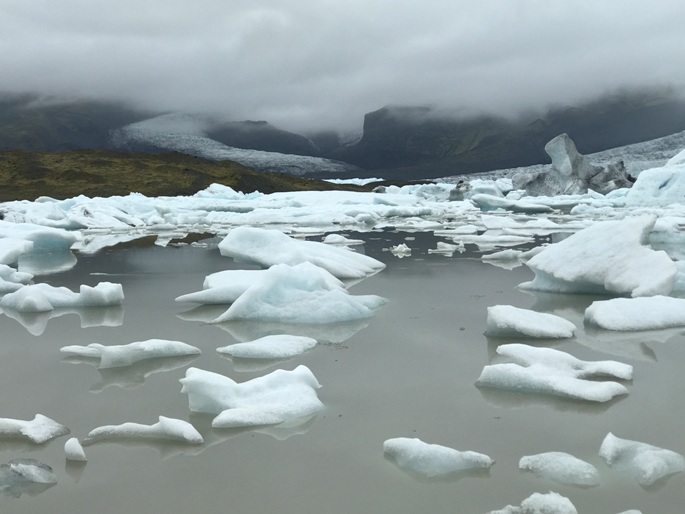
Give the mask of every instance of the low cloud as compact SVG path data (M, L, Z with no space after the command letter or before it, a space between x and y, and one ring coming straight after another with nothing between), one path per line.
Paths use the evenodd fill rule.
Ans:
M389 104L434 106L469 115L485 112L508 115L553 104L573 104L616 89L655 86L682 87L685 83L685 69L682 65L684 3L676 1L587 2L580 0L553 2L538 0L486 0L479 2L433 1L429 2L296 0L292 2L204 0L193 4L179 0L118 1L68 0L60 2L0 1L0 92L27 92L58 97L121 100L149 109L208 113L231 120L267 120L282 128L301 131L328 128L343 130L360 128L365 113Z

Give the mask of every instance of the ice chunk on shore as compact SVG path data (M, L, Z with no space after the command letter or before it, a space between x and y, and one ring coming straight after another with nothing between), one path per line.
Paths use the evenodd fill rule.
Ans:
M547 452L534 455L525 456L519 460L519 469L530 471L539 477L566 485L589 487L596 486L600 484L598 471L594 466L565 452Z
M473 469L481 469L488 468L494 464L493 460L487 455L471 451L461 451L441 445L427 443L417 438L407 438L401 437L386 440L383 445L384 452L393 457L399 466L427 477L437 477Z
M58 308L87 307L102 307L122 304L124 297L121 284L102 282L93 287L81 285L78 293L72 291L65 287L56 287L43 283L25 286L14 292L6 295L0 300L0 307L21 312L46 312Z
M117 345L105 346L97 343L93 343L86 346L70 345L61 348L59 352L91 358L100 358L99 369L128 366L136 362L146 359L166 357L176 357L200 354L200 349L182 342L158 339L151 339L145 341L135 342L123 345Z
M526 263L536 273L533 281L520 284L522 288L551 292L603 294L607 293L628 294L634 297L640 296L667 295L672 291L678 268L665 252L653 250L645 245L656 220L656 216L642 216L596 223L557 243L548 246Z
M79 441L77 437L73 437L66 441L64 448L67 460L75 462L86 462L87 460L84 449Z
M36 414L33 420L28 421L6 418L0 418L0 437L25 437L36 444L40 444L50 440L67 434L70 432L68 428L45 416L40 414Z
M663 296L632 298L618 298L594 302L585 310L585 322L610 330L630 331L663 329L681 326L685 326L685 299Z
M181 379L182 387L181 392L188 394L189 407L191 411L216 415L212 423L213 428L224 428L278 424L314 415L322 409L323 405L317 396L316 391L320 385L308 367L301 365L291 371L277 370L269 374L239 384L226 376L192 367L187 370L185 378Z
M525 336L539 338L569 338L573 336L576 326L571 322L554 314L541 313L508 305L496 305L487 308L487 326L486 335L496 337L506 337Z
M234 344L223 347L217 348L217 352L239 358L262 359L282 359L292 357L303 353L315 347L317 343L315 339L299 336L281 334L266 336L252 341Z
M230 231L219 245L219 249L222 255L232 257L237 261L250 262L256 263L266 268L277 264L288 264L292 266L305 262L310 262L328 271L337 278L344 279L360 279L377 272L384 268L385 264L368 256L342 248L335 247L324 243L311 241L298 241L279 231L248 227L238 227Z
M523 501L520 506L514 506L510 505L502 509L488 512L488 514L578 514L578 512L569 499L555 492L544 493L534 493Z
M645 443L619 438L615 436L610 432L603 441L598 454L610 467L615 468L634 478L641 486L650 486L660 479L681 472L685 470L685 456L670 450L664 449Z
M182 420L159 416L159 421L151 425L146 425L137 423L129 422L118 425L108 425L99 427L90 431L86 440L89 443L118 439L156 439L180 441L190 444L202 444L204 441L200 433L189 423Z
M305 262L294 266L284 265L274 265L264 273L261 280L249 288L221 315L214 321L217 323L234 320L257 320L290 323L333 323L372 317L375 311L385 303L385 299L374 295L353 296L325 270L310 263Z
M632 366L614 361L600 361L590 362L580 360L564 352L548 348L539 348L521 344L508 344L497 347L497 353L514 361L513 363L502 363L485 366L476 383L479 387L492 387L532 393L549 394L569 398L600 402L606 402L618 395L628 394L627 388L618 382L610 381L592 382L586 378L601 376L610 376L625 380L632 379Z

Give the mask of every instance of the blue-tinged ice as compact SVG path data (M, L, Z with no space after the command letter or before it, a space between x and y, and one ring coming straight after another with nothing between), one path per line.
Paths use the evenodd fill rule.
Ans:
M188 356L201 354L198 348L179 341L156 339L148 340L121 345L111 345L107 346L97 343L93 343L86 346L73 345L62 347L59 352L83 357L101 359L98 368L102 369L128 366L145 359Z

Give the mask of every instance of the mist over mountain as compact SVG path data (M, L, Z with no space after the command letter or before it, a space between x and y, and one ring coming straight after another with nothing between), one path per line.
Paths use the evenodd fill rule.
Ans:
M135 109L119 103L95 102L49 102L25 95L0 98L0 150L19 149L44 152L78 149L113 149L140 152L178 151L216 160L229 159L260 169L285 172L315 177L380 176L391 179L406 180L479 172L550 162L544 151L545 143L562 132L569 134L583 154L656 138L685 130L685 101L671 90L651 90L617 92L581 105L552 108L543 113L508 118L489 115L466 117L437 107L387 106L365 115L362 136L351 143L349 135L330 130L303 135L283 130L265 121L222 121L219 116L149 112Z

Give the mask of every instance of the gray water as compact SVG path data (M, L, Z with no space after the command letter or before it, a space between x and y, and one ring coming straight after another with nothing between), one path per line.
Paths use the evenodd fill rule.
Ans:
M683 513L685 474L676 475L647 489L608 468L596 453L607 432L685 453L682 425L685 420L685 337L678 332L614 335L583 330L581 313L594 297L525 294L515 287L533 275L525 266L510 271L482 263L474 253L449 257L426 254L436 243L425 234L407 242L414 250L411 258L400 259L381 249L401 242L406 234L368 234L364 251L388 264L387 270L350 287L351 294L378 294L390 300L369 322L329 327L300 327L298 331L316 336L321 342L315 349L291 360L262 365L226 359L214 349L279 329L257 324L219 327L202 322L217 312L174 302L176 296L200 289L206 274L238 266L212 248L128 248L80 258L74 269L44 278L50 283L72 287L106 280L122 283L126 297L123 309L69 313L50 319L24 320L33 333L16 320L0 315L1 400L0 417L31 419L38 411L70 427L71 435L82 438L96 426L132 421L151 425L161 415L188 420L204 435L205 444L195 447L158 442L99 443L85 448L89 461L84 466L64 464L64 436L40 446L18 440L0 440L0 464L16 458L33 458L54 467L59 483L14 497L0 486L0 513L160 513L183 512L220 513L482 513L520 502L532 493L554 491L570 498L581 513L614 514L633 507L649 514ZM484 337L487 306L507 304L560 314L577 323L578 337L565 342L537 341L588 360L616 359L636 367L628 396L603 405L475 388L474 382L501 342ZM190 365L227 375L240 383L280 368L292 369L301 363L309 367L323 386L318 392L326 410L297 427L248 430L213 430L210 417L191 415L178 381ZM382 453L383 440L395 437L417 437L427 442L486 453L497 462L489 471L436 480L421 479L404 472ZM92 362L70 362L58 349L71 344L123 344L153 338L180 340L203 350L197 358L152 361L119 370L99 371ZM566 451L597 466L602 485L585 489L555 484L517 470L520 457L545 451ZM106 319L118 326L80 326Z

